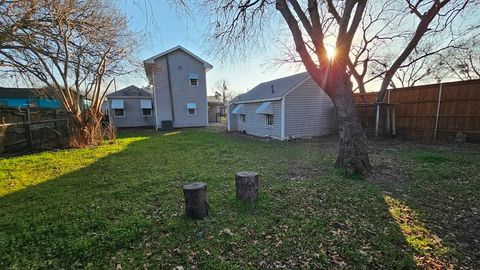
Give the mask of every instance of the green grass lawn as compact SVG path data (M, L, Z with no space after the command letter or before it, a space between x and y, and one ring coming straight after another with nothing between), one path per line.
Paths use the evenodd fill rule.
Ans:
M446 149L393 146L391 151L378 144L372 145L372 161L377 173L368 180L350 179L330 167L335 161L336 148L335 139L289 142L267 141L203 129L190 129L169 133L147 131L122 133L116 143L95 148L49 152L0 159L0 269L51 268L107 268L128 269L137 268L170 269L178 266L206 269L309 268L404 269L433 266L479 268L479 225L480 157L476 151L466 148L453 152ZM182 185L196 181L207 182L210 217L202 221L192 221L184 217ZM235 198L234 172L241 170L254 170L260 173L260 198L255 204L237 202Z

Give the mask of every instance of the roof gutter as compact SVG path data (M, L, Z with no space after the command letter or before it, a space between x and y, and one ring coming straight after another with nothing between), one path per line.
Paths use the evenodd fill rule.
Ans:
M236 101L229 104L229 105L234 104L241 104L252 103L256 103L270 101L275 101L280 100L284 97L282 96L278 97L265 99L249 100L245 101Z

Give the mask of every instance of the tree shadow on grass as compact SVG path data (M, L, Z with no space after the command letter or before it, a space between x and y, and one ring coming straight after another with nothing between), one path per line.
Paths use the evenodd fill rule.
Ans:
M478 198L480 190L480 180L477 166L479 159L478 155L473 155L467 151L457 153L445 152L432 147L428 149L408 149L401 152L395 158L394 167L383 161L388 166L383 165L377 169L377 179L373 179L375 183L385 194L385 201L389 206L392 216L401 229L407 241L415 252L417 264L422 268L443 269L463 268L467 269L480 267L479 239L480 221L476 212L479 207Z
M133 141L120 151L106 156L83 168L67 173L34 186L0 197L0 268L142 268L171 268L179 265L206 268L272 268L276 267L299 268L414 268L413 256L398 226L393 222L381 193L369 183L346 179L333 172L305 181L288 181L291 159L305 158L305 149L294 144L259 142L251 140L235 140L208 132L190 130L166 136L158 133L142 140ZM184 219L182 185L194 181L207 181L211 216L202 222ZM233 173L247 168L257 171L261 174L261 191L259 200L254 211L250 211L251 206L235 202ZM271 157L288 157L283 160Z
M149 139L144 138L140 141L136 140L122 148L118 152L107 155L82 168L36 184L0 197L0 264L0 268L6 267L31 268L43 268L67 266L86 267L81 262L89 261L89 258L105 256L111 247L127 245L134 239L141 227L145 225L138 209L135 204L145 198L142 194L133 192L136 196L131 198L128 190L135 190L141 188L142 182L131 181L132 164L128 164L129 157L135 149L145 147Z

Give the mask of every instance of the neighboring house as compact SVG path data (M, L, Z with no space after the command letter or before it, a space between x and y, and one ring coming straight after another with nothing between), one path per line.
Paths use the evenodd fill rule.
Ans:
M155 125L152 102L152 94L135 86L132 85L112 93L106 96L106 106L102 106L103 108L107 108L110 121L115 127L151 127Z
M230 102L228 110L228 131L240 131L249 134L262 137L269 137L283 140L283 139L318 136L336 132L337 128L334 111L334 104L326 94L306 72L262 83L246 93L238 96Z
M213 68L213 66L199 57L182 47L178 46L150 58L144 61L144 65L147 77L151 85L153 85L153 105L155 120L154 125L157 129L162 127L162 122L172 122L174 128L208 126L208 116L206 78L206 72Z
M21 108L31 107L35 108L46 109L61 109L61 105L60 101L56 98L52 92L48 91L48 88L14 88L0 87L0 107ZM87 107L89 106L91 101L87 97L86 99L84 94L80 94L80 101L82 106ZM76 91L73 91L73 94L75 95ZM75 98L79 96L75 96Z
M55 98L48 94L46 92L44 89L29 88L12 88L0 87L0 107L19 108L33 107L45 109L60 109L60 103Z
M220 118L221 116L225 116L226 110L225 106L223 101L218 99L214 96L209 96L207 97L208 103L208 119L209 123L216 122L220 122Z

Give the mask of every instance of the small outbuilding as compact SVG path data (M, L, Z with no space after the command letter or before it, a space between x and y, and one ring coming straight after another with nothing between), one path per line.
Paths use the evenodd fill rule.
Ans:
M286 139L317 136L331 134L337 132L334 105L332 101L310 76L307 72L297 74L262 83L257 86L246 93L238 96L231 101L228 106L227 123L229 131L239 131L252 135L262 137L268 137L282 140Z
M209 123L221 122L221 118L225 116L225 105L223 101L218 99L214 96L209 96L207 97L208 103L208 117Z
M107 108L110 121L115 127L153 127L155 124L155 120L153 115L152 94L133 85L132 85L112 93L106 96L107 98Z

